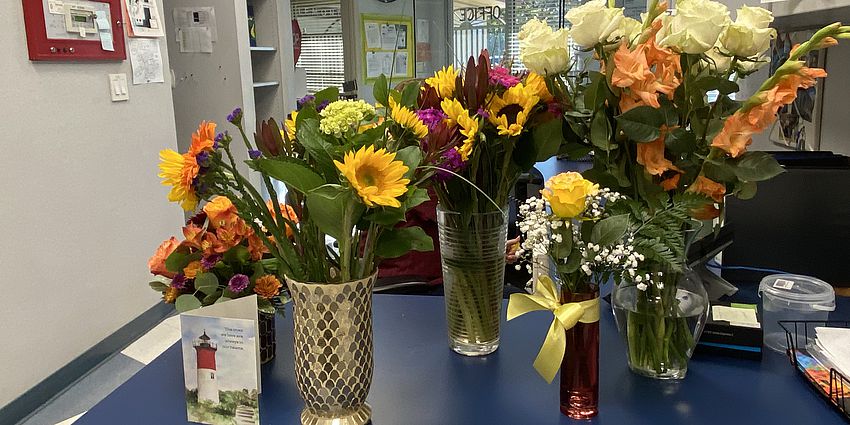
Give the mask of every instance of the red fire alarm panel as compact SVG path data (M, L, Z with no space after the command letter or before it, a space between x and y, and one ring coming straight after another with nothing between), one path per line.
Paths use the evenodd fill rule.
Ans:
M120 0L23 0L23 10L30 61L120 61L126 58L124 38L123 21Z

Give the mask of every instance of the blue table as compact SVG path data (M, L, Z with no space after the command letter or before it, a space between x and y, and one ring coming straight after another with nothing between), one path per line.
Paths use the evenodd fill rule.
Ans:
M485 358L466 358L451 352L447 346L443 301L440 297L387 295L376 295L374 302L375 336L375 373L369 401L373 408L373 424L380 425L568 424L574 422L559 413L557 380L549 386L533 371L532 362L552 319L551 314L543 312L529 314L503 325L501 346L497 352ZM761 362L723 357L695 357L686 378L680 382L660 382L637 376L628 371L624 350L608 305L604 303L601 322L600 413L590 424L778 424L840 424L844 420L799 377L784 355L768 351ZM176 344L78 420L77 425L166 425L186 423L181 354ZM277 321L277 358L263 368L263 391L260 402L262 424L296 424L303 405L294 383L291 315ZM850 310L850 305L845 298L839 308L845 317Z

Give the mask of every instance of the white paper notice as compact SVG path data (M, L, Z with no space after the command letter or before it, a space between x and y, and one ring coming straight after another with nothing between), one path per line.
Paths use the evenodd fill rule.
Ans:
M128 47L133 73L133 85L153 83L163 83L164 79L163 62L158 39L132 38L128 38Z
M417 43L427 43L430 41L429 32L429 21L425 19L417 19L416 22L415 37Z
M396 42L398 37L398 33L396 25L392 24L381 24L381 49L386 50L396 50Z
M377 49L381 48L381 37L380 24L373 22L366 22L365 25L365 30L367 49Z
M408 54L405 52L397 52L394 61L394 65L393 76L406 76L408 72L407 73L408 63Z
M731 324L729 325L756 328L760 327L758 322L755 310L747 308L739 308L724 306L712 306L712 318L716 321L727 321Z
M208 27L189 27L187 28L178 29L178 42L180 45L180 51L183 53L213 53L212 39L212 35Z
M96 16L95 22L96 26L99 31L111 31L111 29L107 12L103 10L98 10L94 12Z
M215 9L212 7L183 7L183 8L173 8L173 18L175 27L178 31L187 28L208 28L211 35L210 37L212 42L217 42L217 28L215 16Z
M63 0L48 0L48 5L49 13L54 14L64 15L65 11L64 10L64 4Z
M101 44L101 48L106 51L114 51L114 46L112 33L108 31L99 31L99 35Z
M130 23L130 36L135 37L164 37L164 27L161 22L159 11L156 0L126 0L125 7Z

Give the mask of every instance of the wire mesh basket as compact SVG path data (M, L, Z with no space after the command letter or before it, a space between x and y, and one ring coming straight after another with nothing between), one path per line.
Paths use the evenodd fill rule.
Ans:
M814 336L816 327L850 328L850 321L830 320L828 321L780 321L779 323L786 332L786 339L788 348L787 353L790 361L808 382L839 411L844 415L845 419L850 420L850 379L834 368L820 361L814 350L810 350L808 343Z

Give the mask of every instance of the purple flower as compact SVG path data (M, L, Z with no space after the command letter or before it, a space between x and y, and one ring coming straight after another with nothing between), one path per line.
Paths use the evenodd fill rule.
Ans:
M228 281L228 288L231 292L236 293L241 292L246 289L249 284L249 277L243 274L236 274Z
M201 260L201 265L204 270L209 270L213 268L221 259L222 255L218 254L214 254L209 256L203 257Z
M202 167L206 166L209 159L209 152L205 151L202 151L196 155L196 162Z
M227 121L232 122L230 123L236 124L240 123L242 119L243 113L242 109L240 107L236 107L227 117Z
M177 289L184 289L186 285L187 280L186 277L181 273L177 273L174 277L171 282L171 287Z
M487 119L490 117L490 113L481 107L479 107L476 114L485 119Z
M252 159L257 159L261 157L262 156L262 152L258 150L253 150L253 149L248 151L249 157Z
M329 105L330 101L326 100L324 100L316 107L317 112L321 112L324 109Z
M418 116L428 128L429 132L433 132L448 116L442 111L438 109L434 108L429 108L416 111Z
M443 154L443 162L439 164L439 167L456 173L462 170L467 164L462 158L459 152L455 149L450 149ZM446 181L454 177L454 175L444 171L438 170L435 176L438 181Z
M307 95L297 100L297 110L300 111L307 103L315 101L315 96L311 95Z
M491 85L500 85L506 88L510 88L520 83L519 77L512 75L509 69L501 66L496 66L490 70L489 77L489 81Z

